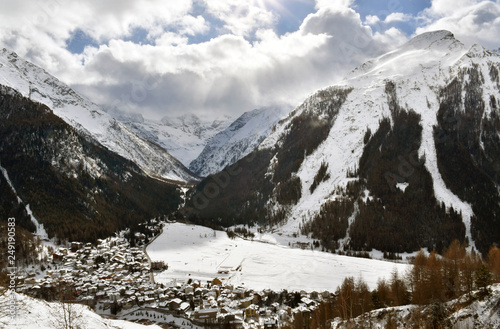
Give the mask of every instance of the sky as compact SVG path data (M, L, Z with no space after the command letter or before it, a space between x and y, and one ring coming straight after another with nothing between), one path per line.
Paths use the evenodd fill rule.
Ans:
M500 0L247 0L85 0L2 0L0 4L0 48L6 48L41 67L96 103L125 112L138 113L152 120L192 113L211 119L228 115L235 117L252 109L271 106L295 107L316 90L334 84L358 65L397 47L416 35L427 31L447 29L466 45L478 43L489 49L499 49L500 42Z

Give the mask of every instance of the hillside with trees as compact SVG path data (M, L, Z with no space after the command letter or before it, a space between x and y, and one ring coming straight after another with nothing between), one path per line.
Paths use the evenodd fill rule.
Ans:
M36 218L45 226L50 237L72 241L91 241L108 236L119 230L158 216L164 215L176 210L181 200L179 188L172 183L153 179L143 173L141 169L131 162L111 152L92 139L82 136L45 106L32 101L4 88L0 98L0 159L16 191L16 196L1 174L1 188L4 192L0 212L4 214L1 220L6 221L9 215L17 218L19 224L32 232L34 228L27 219L24 208L28 203ZM22 200L22 204L17 203L17 196Z

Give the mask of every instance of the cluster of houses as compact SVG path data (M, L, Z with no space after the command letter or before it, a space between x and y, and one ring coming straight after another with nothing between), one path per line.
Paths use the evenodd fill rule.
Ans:
M301 313L301 319L306 319L303 327L307 329L307 320L323 299L331 297L329 293L287 293L279 299L275 297L280 294L269 290L257 292L241 287L231 286L216 278L208 282L189 280L185 282L174 282L168 286L154 282L153 272L166 270L168 266L162 262L150 262L142 247L130 247L128 241L122 237L114 237L99 241L97 248L90 244L72 243L70 248L59 248L53 255L52 264L45 269L44 273L35 274L29 273L18 278L17 290L38 298L51 299L51 293L57 292L57 287L63 282L70 286L72 294L64 299L86 304L101 314L114 315L121 319L134 314L134 319L138 320L154 313L165 314L198 326L209 327L273 329L279 328L281 324L291 322L297 313ZM296 301L292 306L284 301L292 299Z

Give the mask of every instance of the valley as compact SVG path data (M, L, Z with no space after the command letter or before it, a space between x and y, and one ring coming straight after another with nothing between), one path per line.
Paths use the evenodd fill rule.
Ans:
M169 269L155 276L155 281L168 284L190 280L210 281L218 277L226 284L237 286L241 285L247 288L258 291L269 289L275 291L288 290L313 292L334 291L346 276L362 277L371 289L375 288L378 280L389 277L394 270L402 274L410 268L407 264L344 256L322 252L308 246L303 249L277 243L276 238L269 234L264 234L255 238L243 239L238 236L233 239L229 238L225 232L215 231L204 227L174 223L163 226L163 233L148 246L147 251L152 260L164 261L169 264Z
M83 327L151 328L312 329L348 328L352 323L401 328L409 321L434 327L497 326L500 273L500 105L500 55L478 45L466 46L449 31L439 30L418 35L393 50L365 62L336 83L313 93L293 109L285 105L256 107L234 117L219 115L200 117L190 112L157 120L145 119L140 114L98 105L42 69L6 49L0 50L0 249L0 282L11 289L0 290L0 303L4 306L19 300L19 319L0 312L0 326L26 328L31 307L37 315L49 311L50 316L35 323L37 329L57 327L63 312L76 312ZM16 254L15 268L3 255Z

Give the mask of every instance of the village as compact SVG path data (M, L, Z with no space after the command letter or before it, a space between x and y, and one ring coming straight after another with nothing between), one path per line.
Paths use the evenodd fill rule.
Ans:
M148 240L143 233L135 233L138 243L133 248L123 234L98 241L97 246L72 241L67 247L60 247L53 252L51 263L36 270L27 270L19 272L16 291L47 300L61 300L85 304L103 316L146 323L155 323L169 327L198 327L251 328L274 329L293 321L298 314L304 323L304 328L308 328L312 312L316 309L321 301L333 297L329 292L277 292L270 290L256 291L240 286L234 286L225 283L224 274L210 281L188 279L184 281L174 280L171 284L155 283L154 272L168 271L168 264L162 261L151 262L145 251L144 241ZM156 223L149 230L158 232L163 223Z

